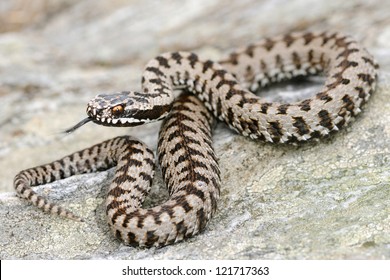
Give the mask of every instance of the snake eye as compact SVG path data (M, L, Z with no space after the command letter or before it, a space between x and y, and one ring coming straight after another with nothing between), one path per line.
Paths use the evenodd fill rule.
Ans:
M118 105L114 106L111 110L112 114L115 116L120 116L124 111L124 106L122 105Z

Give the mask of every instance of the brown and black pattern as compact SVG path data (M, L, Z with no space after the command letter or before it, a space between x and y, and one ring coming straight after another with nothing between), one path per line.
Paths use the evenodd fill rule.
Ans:
M233 52L225 59L218 62L203 59L193 52L177 52L161 54L146 65L142 80L142 92L128 91L112 94L102 94L91 100L87 108L88 117L67 131L71 132L90 121L103 125L114 126L133 126L165 118L172 106L172 110L163 123L159 136L158 153L161 168L170 196L164 204L148 209L142 209L142 203L149 191L154 171L153 153L142 143L130 137L118 137L73 154L52 163L23 171L15 177L14 186L19 195L45 211L77 220L82 220L70 212L36 194L30 187L78 174L103 170L116 165L115 176L110 186L106 201L108 222L115 236L127 244L137 246L165 246L192 236L203 230L216 210L220 185L220 175L216 157L212 148L211 133L212 115L240 133L251 138L276 143L294 143L322 137L347 125L352 117L356 116L375 89L378 66L373 57L353 39L336 32L308 32L289 34L266 39ZM326 80L322 89L310 98L291 104L264 101L250 91L271 83L296 77L315 74L325 72ZM174 91L177 87L186 92L175 101Z
M234 52L235 64L226 59L222 61L223 67L244 83L248 83L251 89L256 89L260 86L298 76L315 74L323 71L327 76L326 82L322 90L309 99L291 104L284 104L264 102L259 99L256 104L242 106L242 101L237 102L235 106L245 107L241 114L249 116L249 120L259 119L259 132L248 136L252 138L264 138L268 141L285 143L300 142L324 136L340 128L350 122L350 117L358 114L362 105L368 98L375 88L378 66L370 54L349 37L338 33L322 32L324 33L295 33L264 40L251 46L251 59L248 58L248 50L244 49ZM256 79L245 79L248 66L255 73ZM239 132L243 125L237 123L230 125ZM275 131L284 131L280 138L275 137ZM329 119L320 118L325 115L323 110L328 111ZM244 118L233 116L235 120L245 121ZM240 110L235 108L236 115L240 114ZM346 92L350 93L348 99L344 96ZM271 124L278 123L277 129ZM244 89L242 95L248 96Z
M164 246L194 235L203 230L217 208L217 201L219 196L220 180L219 169L211 143L211 125L213 118L200 101L193 96L184 93L175 101L171 113L165 120L160 132L158 147L159 160L164 178L170 195L169 200L161 205L148 209L140 208L145 194L149 191L144 188L139 190L129 183L128 188L124 188L122 184L115 183L115 179L110 187L107 206L107 213L110 225L116 237L122 240L127 244L135 246ZM141 177L128 170L122 168L135 165L128 163L129 159L124 158L121 162L122 169L118 165L115 177L132 183L132 177ZM143 176L142 180L138 180L137 187L143 179L148 190L149 187L150 176ZM118 202L118 197L127 196L135 202L124 201ZM118 173L119 167L123 173ZM123 177L126 173L129 178Z
M44 184L72 176L78 174L88 173L105 170L114 166L118 159L111 156L113 154L109 151L115 151L123 145L123 142L130 141L136 141L129 137L119 137L106 141L83 150L69 155L57 161L25 170L16 175L14 179L14 184L17 194L21 197L31 202L36 206L46 212L80 221L83 220L71 212L49 201L36 193L31 187Z

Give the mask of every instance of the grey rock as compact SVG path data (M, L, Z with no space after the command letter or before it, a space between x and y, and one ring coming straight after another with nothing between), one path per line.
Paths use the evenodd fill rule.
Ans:
M292 0L280 5L279 1L178 1L117 1L63 0L50 2L48 6L34 6L34 18L27 18L16 26L11 17L3 17L2 31L15 30L19 32L0 33L0 259L390 259L390 118L388 101L390 97L390 19L385 1L323 1L313 6L309 0ZM112 236L105 220L104 200L106 191L114 170L78 176L38 187L37 191L52 201L67 207L84 218L86 222L76 222L45 214L15 196L12 185L13 176L20 170L55 160L75 151L122 134L137 136L155 150L159 123L151 124L141 128L124 128L116 129L88 125L68 136L59 133L84 117L85 103L97 93L133 88L139 89L142 70L148 60L163 51L193 50L205 57L217 59L228 50L264 36L308 28L315 30L337 30L352 34L372 52L381 64L378 88L358 118L347 128L327 139L298 146L273 145L250 140L236 134L220 123L215 129L214 142L222 173L222 191L218 210L204 232L186 241L159 249L141 249L124 246ZM287 84L264 90L266 99L289 101L307 96L317 88L322 79L315 79L308 84ZM160 173L157 173L151 194L144 207L159 204L167 198ZM23 9L10 4L8 9ZM0 14L12 14L6 11L0 10Z

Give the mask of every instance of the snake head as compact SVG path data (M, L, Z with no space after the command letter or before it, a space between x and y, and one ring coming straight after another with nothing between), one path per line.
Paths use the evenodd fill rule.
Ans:
M136 92L125 91L112 94L102 94L98 95L89 102L86 111L89 118L94 122L101 125L110 126L135 126L163 119L169 112L171 108L171 103L164 105L153 105L149 95Z
M66 133L71 133L88 122L93 122L100 125L109 126L136 126L155 121L165 118L171 110L173 100L166 98L164 103L156 105L156 96L153 94L147 94L129 91L125 91L112 94L101 94L96 96L88 103L86 112L87 112L88 117L84 119L74 126L64 131ZM162 98L157 98L158 101L162 101Z
M107 126L135 126L163 119L167 116L171 108L173 100L166 98L166 103L155 105L156 96L152 94L146 94L129 91L124 91L112 94L102 94L98 95L89 102L86 110L88 117L84 119L74 126L66 130L65 133L70 133L87 123L91 121L97 124Z

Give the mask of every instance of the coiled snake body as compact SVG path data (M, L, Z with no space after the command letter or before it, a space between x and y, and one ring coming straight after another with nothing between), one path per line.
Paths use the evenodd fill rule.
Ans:
M77 174L97 171L116 166L116 171L108 192L106 203L108 222L114 234L126 244L137 246L164 246L194 235L203 230L216 209L221 181L218 164L212 147L211 136L212 114L242 135L275 143L294 143L324 136L343 127L356 115L375 89L377 65L370 54L351 38L338 33L295 33L267 39L233 52L219 63L200 59L195 53L183 52L164 53L147 63L142 79L143 93L131 91L99 95L89 102L87 109L88 117L67 132L71 132L89 121L108 126L133 126L165 118L159 135L158 156L164 179L171 197L164 204L148 209L140 208L149 191L155 165L152 151L141 142L128 136L114 138L48 164L22 171L15 177L14 184L17 194L47 212L77 220L82 220L67 210L50 202L33 191L31 186L47 183ZM319 72L326 72L326 81L322 90L309 99L290 104L271 103L263 101L251 92L267 84L304 75L315 74ZM181 88L184 93L175 99L173 89Z

